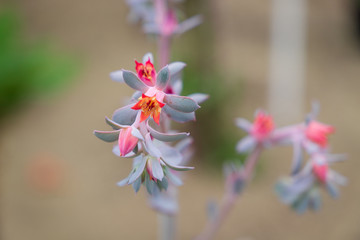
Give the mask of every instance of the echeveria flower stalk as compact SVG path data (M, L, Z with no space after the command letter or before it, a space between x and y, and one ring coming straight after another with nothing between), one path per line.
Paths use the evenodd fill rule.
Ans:
M344 185L346 181L341 175L330 169L329 165L332 160L333 163L335 158L327 152L328 142L327 136L335 131L332 126L321 123L315 120L317 113L317 106L315 105L313 111L305 122L290 126L276 129L271 116L259 110L256 116L253 124L244 119L237 119L237 125L249 134L239 142L236 149L241 153L245 152L252 153L256 146L265 147L273 147L277 145L292 145L294 149L294 155L291 174L290 178L285 179L278 183L277 187L277 191L284 202L291 205L299 212L305 211L312 202L320 203L320 200L315 200L315 195L318 199L320 194L314 194L319 190L313 190L319 186L324 186L330 193L333 197L338 196L338 191L336 185ZM310 156L307 164L303 167L304 152ZM317 207L312 207L312 209L317 209L320 204L315 204ZM297 203L301 200L301 204Z
M170 118L184 122L195 119L194 111L199 108L198 102L205 100L207 96L200 94L194 95L196 100L190 97L182 96L175 94L170 94L164 91L169 88L180 89L171 83L179 83L179 73L186 64L180 63L173 63L164 67L157 73L154 67L152 54L146 54L143 59L142 63L135 61L137 74L133 72L125 70L120 70L112 73L111 77L117 81L126 83L127 85L136 90L130 104L115 111L111 120L106 117L106 122L115 130L111 131L95 131L95 135L101 139L108 142L117 142L113 149L113 153L120 157L133 158L134 163L131 171L128 177L118 183L119 186L132 184L136 192L139 190L142 183L146 186L147 190L151 195L167 189L170 182L175 185L179 185L179 181L172 171L184 171L194 169L190 167L183 166L183 157L178 148L169 145L169 142L178 141L188 137L189 133L174 133L160 132L151 126L154 122L161 127ZM173 77L177 79L170 79Z
M290 176L279 181L276 185L276 191L282 202L289 205L299 213L302 213L308 209L317 210L321 207L320 189L323 188L334 198L339 196L338 185L346 185L346 178L336 172L330 168L331 164L345 159L343 155L335 155L328 153L328 148L327 136L334 131L333 127L314 120L318 109L316 104L313 110L304 123L279 128L275 128L272 116L262 111L257 111L254 122L252 123L244 119L238 118L235 124L249 134L241 140L236 147L239 153L248 153L247 158L242 166L238 166L235 164L229 164L225 167L226 183L226 190L221 204L215 216L208 222L203 231L195 240L211 240L232 208L237 198L243 191L247 183L252 176L261 151L267 148L279 145L291 145L294 149L294 155L292 169ZM309 155L307 163L303 166L304 151Z

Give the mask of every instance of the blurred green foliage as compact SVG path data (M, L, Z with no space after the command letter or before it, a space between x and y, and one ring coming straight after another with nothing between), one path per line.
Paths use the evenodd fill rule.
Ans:
M13 8L9 9L0 9L0 120L14 109L24 104L29 100L40 95L52 93L70 82L71 78L78 68L76 62L68 56L54 52L49 44L42 42L30 43L22 36L20 19Z

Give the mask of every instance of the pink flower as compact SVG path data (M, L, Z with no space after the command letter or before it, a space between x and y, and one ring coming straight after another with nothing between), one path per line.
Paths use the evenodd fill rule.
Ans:
M136 67L135 68L139 78L147 85L150 86L154 86L156 81L156 72L154 66L149 57L148 61L145 64L141 63L140 63L135 60Z
M132 135L132 127L128 127L120 130L119 134L118 145L119 143L120 156L125 156L133 150L136 146L138 142L138 138Z
M141 110L140 122L144 121L145 120L149 118L147 117L152 117L157 124L159 125L160 116L161 110L164 106L163 100L165 95L166 94L162 91L158 90L155 88L148 88L150 89L137 100L139 100L134 106L130 107L135 110Z
M268 137L271 132L273 131L274 127L272 116L260 111L261 112L258 112L256 116L253 124L251 130L250 128L250 132L256 140L261 141Z
M328 172L328 164L324 163L323 164L315 163L314 163L312 167L312 170L314 174L319 180L320 182L325 183L326 183Z
M318 144L322 147L326 147L328 142L327 141L327 135L328 135L334 132L335 128L329 125L326 125L316 121L311 121L309 125L307 127L305 131L306 137L310 140Z
M169 10L166 15L162 25L161 27L161 31L163 35L167 36L171 36L175 31L178 26L178 24L176 16L175 11L171 10Z

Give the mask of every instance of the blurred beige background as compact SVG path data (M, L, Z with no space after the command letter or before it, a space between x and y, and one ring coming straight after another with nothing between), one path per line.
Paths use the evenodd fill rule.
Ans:
M141 58L144 53L155 50L155 45L142 34L138 26L127 24L126 19L128 8L122 0L97 1L91 0L17 0L26 23L26 34L30 39L39 36L46 36L54 40L60 47L81 55L85 62L83 70L75 84L65 92L50 100L32 102L29 108L7 120L0 137L1 141L1 237L5 240L28 240L157 239L157 215L147 207L145 191L135 195L130 187L118 188L115 182L127 176L131 163L117 158L111 152L111 145L100 141L91 134L94 129L105 129L104 116L110 116L113 110L122 105L122 100L131 94L130 89L112 81L108 76L111 71L122 68L133 69L133 60ZM330 138L334 152L347 152L350 160L336 166L336 170L349 178L349 185L341 190L341 198L335 201L324 194L323 210L316 213L309 212L299 216L279 202L273 191L273 186L278 177L287 174L290 167L291 150L272 151L264 155L262 172L249 187L218 235L217 239L238 239L275 240L284 239L301 240L305 239L350 240L360 239L360 177L358 173L360 149L358 145L360 116L359 107L360 48L352 38L346 1L331 1L319 0L309 3L308 20L306 90L306 103L309 111L311 100L318 99L322 106L320 120L334 125L338 131ZM259 107L266 108L267 79L269 59L269 34L270 2L257 0L247 1L226 0L222 1L212 0L209 5L217 11L215 49L209 49L217 54L217 63L228 75L228 79L244 79L244 87L239 103L231 103L236 114L251 118L254 110ZM206 216L205 208L208 199L220 199L223 189L221 174L209 174L201 169L201 159L193 159L197 169L188 173L184 186L180 188L180 213L178 219L178 239L191 239L202 229ZM49 179L49 185L41 185L41 180L33 177L33 172L43 174L44 179Z

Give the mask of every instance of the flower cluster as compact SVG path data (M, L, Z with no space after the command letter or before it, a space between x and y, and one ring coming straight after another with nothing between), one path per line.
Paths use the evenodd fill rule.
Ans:
M335 155L329 153L328 140L328 135L334 132L334 127L324 124L316 120L317 111L318 107L315 103L313 111L307 118L305 122L300 124L279 128L275 128L273 120L271 116L262 111L258 111L256 115L253 124L244 119L236 119L237 126L246 131L249 134L239 142L237 146L237 151L241 153L251 152L255 149L272 147L278 145L293 145L293 156L292 167L290 176L282 179L276 184L276 191L281 199L284 203L292 206L296 211L300 213L305 211L309 208L316 210L320 207L321 200L319 191L319 187L324 187L334 199L339 195L337 185L346 185L346 178L329 168L331 164L345 159L344 155ZM308 157L308 161L304 164L305 152Z
M190 96L180 96L182 85L181 72L185 65L183 62L174 62L164 67L157 73L154 67L152 54L149 53L144 56L142 63L135 61L135 65L136 73L125 70L119 70L111 73L109 77L118 82L123 82L135 90L136 90L127 106L117 109L113 114L112 119L106 118L106 123L112 127L113 131L94 131L95 136L107 142L116 142L113 148L113 153L118 156L124 158L133 158L133 167L128 177L118 183L119 186L132 184L135 191L139 191L141 185L143 182L149 193L158 192L162 190L167 189L169 180L175 185L181 185L181 181L173 171L184 171L194 169L191 167L183 166L184 160L183 154L184 150L184 142L188 142L189 133L183 132L178 133L165 131L161 131L158 129L165 129L168 124L168 119L172 119L179 122L184 122L195 120L195 111L199 108L199 104L208 97L204 94L194 94ZM168 142L180 141L177 145L173 146Z
M183 21L179 22L178 14L178 10L169 5L174 5L180 0L173 0L168 2L155 0L127 0L127 4L129 5L130 9L130 13L129 17L131 21L142 21L143 25L143 29L145 33L170 37L174 35L179 35L199 25L202 21L201 16L197 15Z

